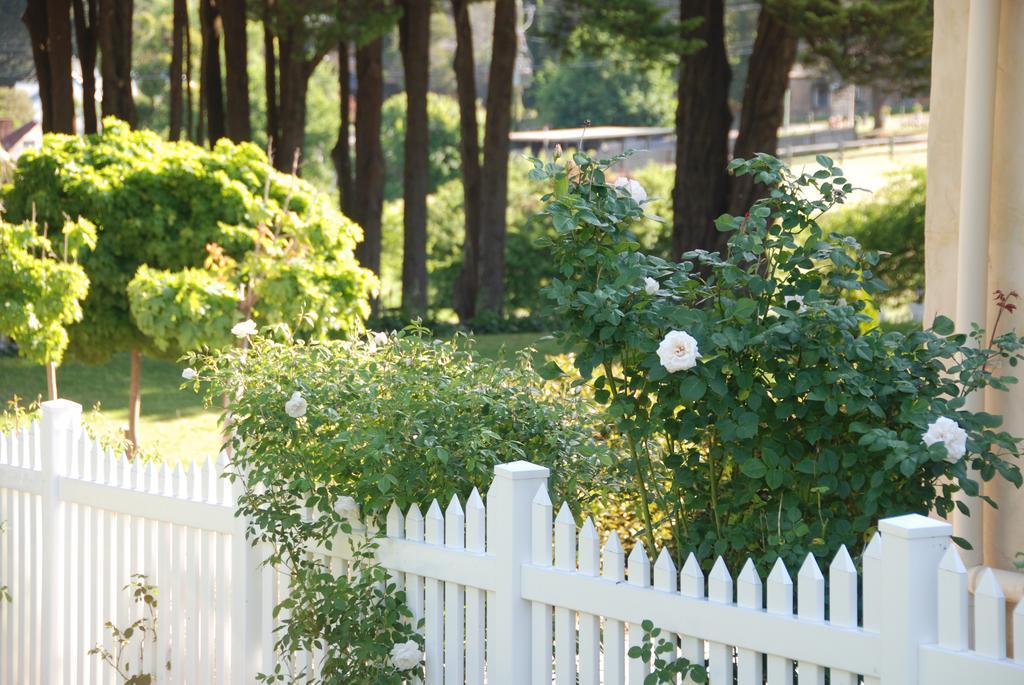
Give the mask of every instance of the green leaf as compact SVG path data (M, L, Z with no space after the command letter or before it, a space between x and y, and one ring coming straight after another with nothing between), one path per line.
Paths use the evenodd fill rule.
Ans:
M953 334L955 329L954 322L949 318L942 315L937 315L933 322L932 329L937 335L947 336Z

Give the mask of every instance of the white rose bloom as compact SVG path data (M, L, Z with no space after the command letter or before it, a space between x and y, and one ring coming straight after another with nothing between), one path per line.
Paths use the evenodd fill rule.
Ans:
M621 175L614 183L614 187L619 188L624 188L637 204L642 204L647 201L648 197L646 191L638 181Z
M945 444L949 461L957 461L965 455L966 449L967 433L953 420L946 417L940 417L929 425L927 431L922 434L922 441L929 446L940 442Z
M784 297L784 304L788 304L791 302L798 302L798 313L804 313L806 310L806 306L804 303L804 297L800 295L790 295Z
M28 316L28 325L29 329L34 331L39 329L41 325L39 320L34 312L30 312Z
M389 341L388 335L384 332L376 332L373 337L373 341L376 346L381 347L387 345Z
M340 496L336 502L335 507L335 511L343 518L353 522L359 521L359 507L355 500L349 496Z
M658 282L654 279L649 277L645 277L644 282L644 286L645 292L649 295L653 295L657 294L660 286Z
M657 352L660 362L669 373L673 373L683 370L688 370L694 367L700 357L697 341L689 334L683 331L671 331L664 338L659 345Z
M288 415L293 418L299 418L305 415L307 410L307 402L302 396L300 392L296 391L292 395L290 399L285 404L285 410Z
M194 369L190 368L186 368L182 371L181 375L184 380L192 380L197 377L197 373Z
M252 336L257 334L257 325L253 320L250 319L236 324L231 328L231 333L237 337L242 338Z
M417 642L410 640L404 643L396 643L390 651L390 661L393 667L398 671L404 671L412 669L419 665L423 658L423 655Z

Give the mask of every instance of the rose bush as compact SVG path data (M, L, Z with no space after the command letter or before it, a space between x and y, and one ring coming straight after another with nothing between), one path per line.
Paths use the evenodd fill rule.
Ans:
M828 558L843 544L859 549L880 517L911 512L949 514L957 491L980 497L980 482L1000 475L1020 486L1019 439L999 430L1000 417L965 409L965 396L987 387L1006 389L1005 365L1017 365L1024 340L1012 333L995 336L987 346L978 328L967 335L954 334L952 322L940 316L929 330L905 333L872 329L865 309L884 286L874 273L880 255L863 250L854 239L823 233L817 219L853 189L840 169L822 155L817 172L795 175L770 155L730 163L731 173L753 175L768 195L743 216L721 216L717 228L731 234L726 255L695 250L678 263L641 253L634 229L645 219L644 196L606 182L605 172L613 162L575 154L569 160L535 161L531 177L551 183L543 214L556 232L546 245L561 272L547 290L556 318L566 324L561 340L575 351L575 369L614 423L625 446L613 467L635 496L645 541L651 547L656 533L668 530L677 559L692 551L704 561L722 555L737 568L749 555L763 568L780 556L796 564L809 552ZM931 444L922 437L943 416L964 430L965 442L947 430Z

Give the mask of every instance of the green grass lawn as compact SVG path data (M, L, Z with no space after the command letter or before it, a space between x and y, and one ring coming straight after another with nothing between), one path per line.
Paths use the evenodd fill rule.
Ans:
M176 363L146 358L143 362L141 440L144 448L155 452L170 462L189 461L215 453L220 443L216 411L205 409L200 397L189 389L180 390L182 365ZM103 429L113 431L123 428L127 423L129 359L127 354L118 354L102 365L65 364L58 372L58 387L60 396L82 404L86 413L98 405ZM5 408L17 396L22 407L45 397L45 373L42 367L32 365L19 358L0 358L0 400ZM469 342L480 356L494 359L505 358L526 347L535 347L539 358L557 351L554 340L543 332L482 335Z

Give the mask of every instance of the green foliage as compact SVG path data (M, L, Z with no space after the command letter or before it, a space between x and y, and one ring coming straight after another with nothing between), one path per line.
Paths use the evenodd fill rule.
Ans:
M323 561L310 558L301 548L292 548L286 543L280 549L287 549L270 563L285 564L291 571L290 595L274 608L274 615L284 621L274 646L279 656L272 671L257 676L257 682L320 683L342 685L349 683L365 683L375 685L400 685L415 676L422 677L422 666L399 670L390 661L390 652L395 645L412 641L422 650L422 638L414 631L422 626L412 624L413 617L405 602L405 593L399 590L388 571L374 561L374 542L358 544L351 542L350 575L333 575ZM294 657L301 653L311 653L322 649L315 680L312 673L295 663ZM343 525L343 532L352 532L351 522Z
M273 548L268 563L291 573L293 595L277 609L289 611L277 646L281 655L307 649L314 643L324 646L328 683L396 683L409 675L387 670L388 649L394 644L413 639L402 597L381 568L371 563L372 550L354 550L360 571L345 579L308 554L309 549L336 545L338 534L351 533L359 508L379 525L393 500L403 509L466 494L474 487L487 490L495 464L526 458L550 466L555 495L577 503L578 493L604 453L592 436L591 417L578 401L546 392L524 358L515 366L477 360L456 341L431 341L418 329L390 337L380 333L366 341L278 342L256 335L249 350L190 356L189 363L199 371L193 387L204 388L210 405L223 395L235 398L230 410L232 460L228 476L242 484L237 510L249 523L248 536ZM268 681L279 682L287 674L267 674Z
M967 395L987 387L1003 391L1015 379L1004 375L1004 365L1016 366L1024 340L1011 333L996 336L986 348L981 330L955 335L950 320L939 318L931 329L904 333L862 329L868 300L885 287L874 272L880 256L863 250L854 239L825 234L816 218L843 200L853 187L828 157L819 156L820 170L796 176L770 155L730 163L732 174L753 174L769 191L744 217L721 216L717 227L731 234L726 255L692 251L679 264L641 253L631 230L643 218L643 208L626 193L605 183L607 165L577 153L568 164L535 162L531 176L554 184L544 212L558 234L548 247L562 274L548 289L555 315L567 326L561 340L576 350L575 367L617 425L626 446L615 467L636 496L649 545L654 527L669 529L677 558L690 551L706 561L723 554L735 569L749 556L763 568L780 556L792 566L809 552L828 558L843 544L856 549L866 540L878 518L908 512L949 514L956 491L979 495L979 481L1001 476L1020 486L1019 439L998 429L1002 418L964 408ZM948 417L966 432L966 456L947 452L942 443L926 445L921 437L938 417ZM691 336L699 354L674 358L659 347L672 331L683 353L682 332Z
M195 275L186 273L176 282L167 272L206 268L230 287L244 286L257 300L251 313L258 321L299 323L311 337L355 329L366 312L365 298L373 279L356 264L352 251L361 234L359 228L335 210L305 182L272 169L262 151L252 144L235 144L223 139L210 151L188 143L167 143L151 132L133 130L113 119L106 119L103 133L84 137L54 135L46 137L43 148L20 157L13 181L1 191L10 218L19 222L37 213L41 224L62 226L65 216L84 217L96 225L99 234L96 249L81 260L91 282L82 322L69 329L71 354L87 361L101 361L118 351L132 349L175 356L181 353L177 343L202 337L192 330L166 338L177 319L143 330L137 323L156 324L173 303L183 325L197 324L189 308L203 307L202 296L209 295L208 310L221 311L222 293L197 287ZM188 290L177 302L166 292L149 313L129 309L128 285L142 264L155 271L142 272L135 294L181 285ZM220 332L214 319L205 334L215 339Z
M829 232L851 236L866 250L876 251L883 254L875 271L888 288L891 296L917 301L925 285L924 267L926 175L925 167L917 167L892 175L885 187L875 193L871 200L860 202L854 207L830 214L822 223Z
M153 685L157 675L144 672L146 648L151 643L153 649L157 649L157 587L147 583L147 575L134 573L129 584L122 589L129 591L133 602L142 605L142 615L124 628L117 627L112 621L106 621L105 626L110 633L114 648L113 653L102 644L98 644L87 652L89 656L96 655L114 671L118 682L128 685ZM171 665L168 661L165 666L169 672ZM135 659L130 656L134 651Z
M232 350L222 354L200 355L190 360L212 404L224 394L237 398L230 409L235 442L246 447L235 455L234 468L245 475L246 494L239 504L256 524L270 528L282 523L279 518L308 505L326 513L341 495L352 496L369 515L381 515L395 500L404 511L412 504L427 505L433 497L445 502L454 495L465 496L474 486L485 492L496 464L525 458L551 467L553 494L573 502L604 452L591 436L589 413L575 398L544 394L525 354L512 366L477 358L456 340L429 341L422 328L390 338L379 333L377 342L278 343L257 336L248 351ZM299 420L287 414L284 405L296 391L305 399L309 410ZM307 534L320 534L319 524ZM279 483L291 484L282 493Z
M460 176L461 153L459 148L460 140L460 115L457 101L452 97L428 92L427 106L429 145L429 188L431 193L444 183ZM402 92L390 97L383 103L382 112L381 144L383 149L385 162L385 199L390 200L403 197L404 146L406 123L406 94Z
M36 364L60 363L68 344L67 326L82 319L82 302L89 290L89 281L82 266L76 262L78 254L96 245L96 230L87 220L69 221L63 222L63 255L59 257L51 240L33 223L12 224L0 221L0 331L18 343L20 354Z
M596 125L626 125L671 126L675 115L675 85L670 68L663 64L646 64L629 60L623 51L603 53L599 59L588 55L547 60L538 72L528 94L530 106L536 110L538 123L558 128L580 126L585 119Z
M661 629L654 626L653 621L645 620L640 624L643 631L640 644L629 647L628 658L638 659L647 664L652 664L651 672L644 678L644 685L657 685L661 683L677 683L681 679L685 680L689 677L689 682L702 683L708 682L707 673L703 666L693 664L685 658L675 656L676 648L675 640L668 641L661 637Z

